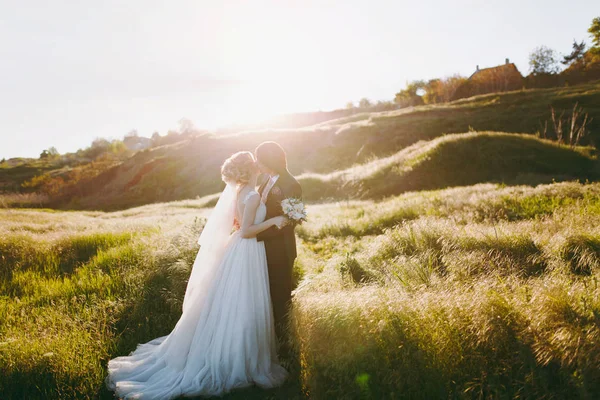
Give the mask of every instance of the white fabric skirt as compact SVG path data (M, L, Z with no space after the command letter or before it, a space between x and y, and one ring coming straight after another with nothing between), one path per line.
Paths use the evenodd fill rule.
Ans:
M234 389L256 385L263 388L270 388L281 385L287 377L287 371L279 365L276 353L276 342L264 243L242 238L237 231L231 236L218 267L210 278L202 293L198 293L189 307L185 308L183 314L170 334L140 345L127 356L118 357L109 361L106 385L120 397L127 399L170 399L180 396L221 395ZM197 256L195 263L200 262Z

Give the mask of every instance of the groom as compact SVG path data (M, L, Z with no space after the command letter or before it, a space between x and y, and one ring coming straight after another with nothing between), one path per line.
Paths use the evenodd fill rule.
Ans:
M272 227L257 235L257 241L264 241L267 259L270 289L277 337L285 349L285 334L288 318L288 312L291 300L293 264L297 254L294 227L292 223L282 228ZM300 184L288 171L285 151L280 145L274 142L265 142L256 147L255 154L261 172L268 174L270 178L260 186L259 190L262 200L266 205L266 219L277 216L284 215L281 205L282 200L292 197L301 199L302 191Z

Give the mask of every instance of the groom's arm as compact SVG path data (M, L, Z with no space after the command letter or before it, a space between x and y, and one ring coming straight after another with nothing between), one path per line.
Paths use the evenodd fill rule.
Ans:
M302 199L302 191L301 187L298 182L294 180L294 182L286 188L285 196L282 190L278 192L271 192L271 196L275 196L276 202L278 208L277 215L285 215L281 207L281 203L284 199L292 197L295 198ZM294 224L290 224L280 229L276 227L272 227L264 231L257 235L256 239L259 241L263 241L283 234L289 231L294 231Z
M281 206L281 202L286 198L283 191L277 184L271 190L270 195L271 199L275 202L276 206L276 214L272 215L273 216L285 215ZM260 233L256 237L257 241L262 241L284 234L288 230L289 226L284 227L280 229L274 226Z
M272 227L260 233L256 236L257 241L262 241L275 237L282 235L291 229L293 230L293 226L288 225L280 229L276 227Z

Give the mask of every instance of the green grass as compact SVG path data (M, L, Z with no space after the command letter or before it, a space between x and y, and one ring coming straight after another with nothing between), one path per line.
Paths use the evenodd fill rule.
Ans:
M269 391L253 389L233 393L225 398L568 398L596 398L600 393L600 185L565 182L534 187L487 184L416 193L412 192L378 201L353 201L309 206L310 218L298 231L300 240L290 334L294 353L285 363L292 368L292 377L283 387ZM53 212L18 209L0 210L0 365L2 398L112 398L103 385L108 359L130 352L138 344L170 332L180 316L185 285L197 248L196 240L208 211L201 200L159 204L116 212Z
M598 362L600 358L599 246L598 241L597 185L562 183L533 188L527 187L504 188L487 185L416 194L411 193L380 203L363 202L317 206L312 212L315 217L302 227L301 234L308 252L301 254L302 265L313 265L294 302L294 333L303 362L303 384L318 398L338 397L405 398L595 398L600 392ZM394 207L409 207L418 216L398 221L396 225L377 233L356 229L351 237L344 232L327 228L331 220L344 220L347 215L360 215L362 219L377 218L378 212ZM510 197L512 205L524 204L529 213L496 213ZM348 225L364 226L363 222L349 219ZM491 210L486 217L475 210Z
M455 223L483 222L492 223L500 221L517 221L525 219L540 219L558 212L570 212L596 215L600 214L600 185L595 183L586 185L570 182L534 186L508 186L496 184L484 184L443 190L412 192L378 201L352 201L312 206L311 223L300 226L297 230L298 235L303 239L312 241L330 236L335 237L358 237L382 234L388 229L407 221L427 216L451 219Z
M420 142L390 157L376 160L360 166L326 175L313 174L300 176L305 198L312 200L355 198L376 199L409 191L435 189L456 186L465 186L487 182L494 182L510 184L535 184L574 179L594 179L598 177L597 159L593 148L572 148L530 136L501 133L473 133L448 135L430 141Z
M598 321L594 314L598 312L597 291L587 289L581 284L566 285L550 281L535 282L530 284L481 281L472 285L433 290L427 288L412 292L367 287L350 292L315 296L298 301L294 316L295 327L305 368L303 378L306 386L314 389L313 395L318 398L446 398L450 397L485 398L593 398L598 394L597 349Z
M561 248L561 254L564 261L567 262L572 273L577 274L590 275L600 270L600 236L595 236L583 233L578 235L569 236Z
M59 167L45 161L13 160L0 166L0 190L11 190L0 197L0 399L113 398L103 385L108 359L131 352L138 344L169 333L179 318L187 279L198 248L196 240L222 186L217 168L227 156L241 148L252 149L263 140L277 140L288 150L291 171L299 174L309 206L309 221L298 228L299 254L294 273L296 285L289 329L293 354L285 362L291 369L291 378L283 387L268 391L253 389L236 392L225 398L417 398L600 398L600 184L594 183L600 171L596 151L593 147L566 147L531 135L550 117L549 108L568 109L577 101L593 118L591 139L600 140L600 82L579 86L478 96L443 105L355 115L300 129L251 132L219 137L207 135L141 152L91 179L84 179L62 198L12 193L24 180ZM72 209L109 210L113 212L29 209L48 205Z
M99 213L51 213L23 210L2 212L0 248L0 268L2 272L0 298L0 370L3 377L0 386L2 398L84 398L110 397L102 385L107 359L131 351L140 340L152 338L169 332L178 318L184 288L181 284L189 270L195 251L195 237L202 223L189 213L186 228L180 227L175 214L169 226L163 226L159 234L155 222L163 218L160 214L151 216L142 210L130 217ZM39 230L24 230L12 235L14 225L20 225L26 220L30 227L38 223ZM54 225L60 221L62 226Z

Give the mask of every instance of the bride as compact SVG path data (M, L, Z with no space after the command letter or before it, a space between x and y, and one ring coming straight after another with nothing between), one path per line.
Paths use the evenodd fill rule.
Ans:
M123 399L170 399L180 396L221 395L233 389L256 385L263 388L270 388L283 384L288 372L279 364L275 349L275 335L264 243L256 241L257 234L273 226L282 227L287 223L286 217L279 216L265 221L266 208L254 188L260 172L251 152L239 152L227 159L221 168L222 178L227 184L206 224L198 242L201 246L193 265L184 298L182 315L171 333L138 346L131 354L109 360L106 385Z

